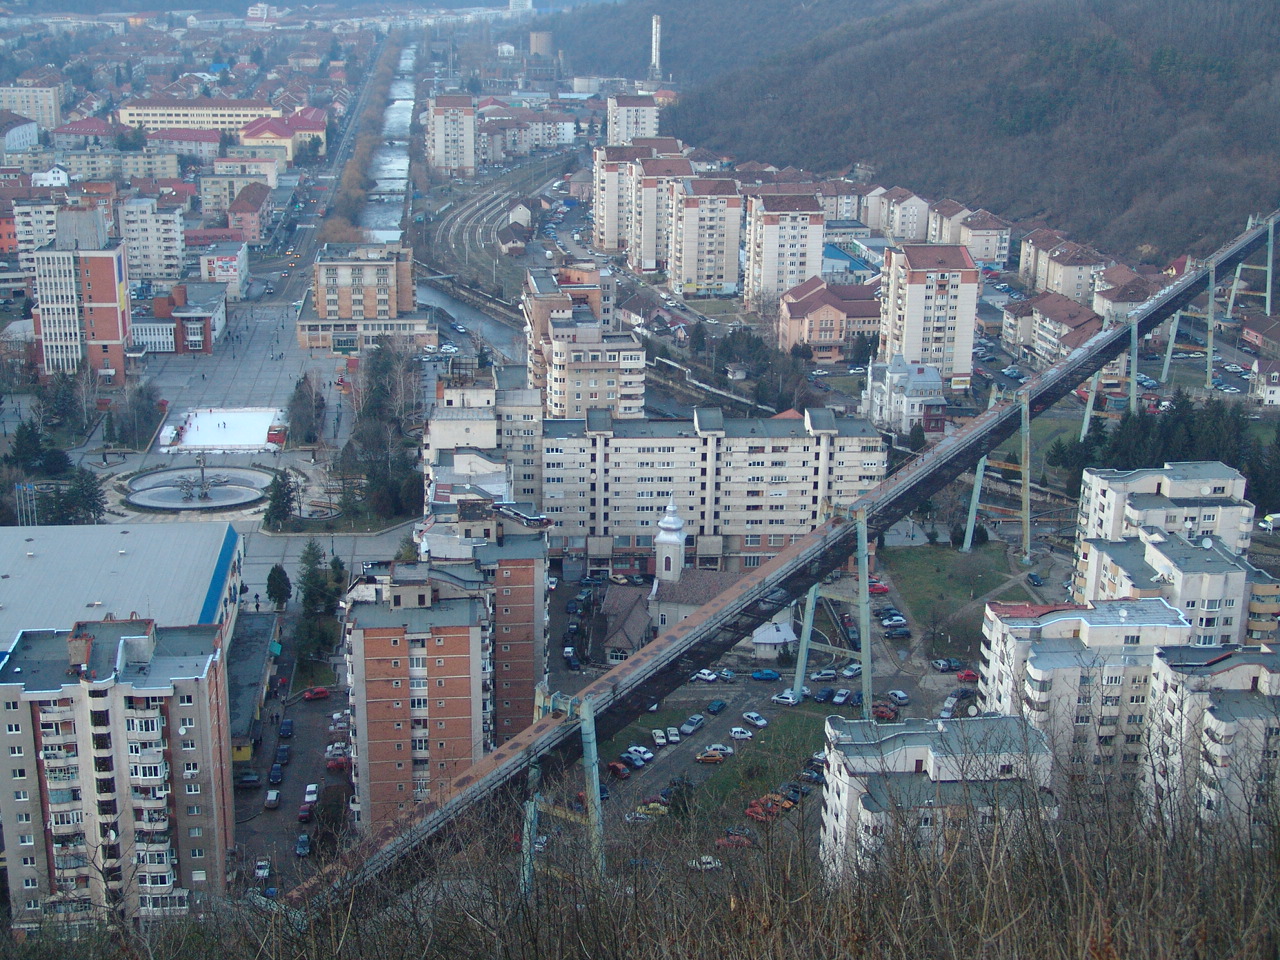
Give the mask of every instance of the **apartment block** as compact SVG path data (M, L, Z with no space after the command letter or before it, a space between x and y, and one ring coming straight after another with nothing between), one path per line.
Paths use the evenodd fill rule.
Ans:
M743 204L736 182L729 179L682 178L671 182L669 244L666 266L669 288L684 297L694 297L736 294L740 287L740 263L739 259Z
M237 133L245 124L262 117L282 117L282 110L263 100L196 97L189 99L167 97L136 98L120 107L117 114L119 123L132 128L140 126L148 133L174 128L204 130L215 130Z
M12 203L14 224L15 244L20 266L25 274L34 273L34 257L36 250L52 242L56 234L57 212L68 204L65 197L55 197L50 190L48 196L14 199Z
M174 280L181 276L186 248L181 210L175 207L160 207L156 199L148 197L134 197L124 202L118 209L121 236L126 246L130 276L135 279L162 280Z
M269 233L274 210L271 197L271 190L265 182L246 184L227 208L228 228L239 230L245 242L252 244L262 244Z
M229 301L236 302L242 299L249 280L248 255L248 245L242 241L211 244L202 250L199 257L201 279L206 282L226 284L226 296Z
M1088 468L1083 472L1077 519L1077 550L1086 539L1116 540L1138 536L1144 528L1185 534L1187 538L1217 537L1227 549L1236 554L1246 554L1251 542L1255 505L1245 498L1246 479L1239 471L1219 461L1167 462L1163 467L1128 470Z
M33 286L38 305L33 312L38 357L44 377L60 372L75 374L83 363L95 371L103 384L112 384L125 377L125 349L131 345L129 327L131 313L130 280L125 244L121 240L108 237L105 216L100 208L68 208L57 210L54 240L36 250L33 259Z
M62 105L65 97L63 84L53 82L39 85L16 85L0 86L0 109L7 110L35 121L41 131L51 131L62 124Z
M1009 222L984 209L980 209L960 220L957 242L967 247L973 260L981 267L1002 270L1007 266L1009 254L1012 226Z
M474 100L471 96L450 94L430 98L426 115L425 132L428 164L434 174L445 177L471 178L475 176L478 161L477 150L477 114Z
M245 188L254 183L267 184L267 175L264 171L255 169L242 173L215 174L201 176L199 184L201 209L206 217L226 214L237 196Z
M824 499L850 503L879 483L886 473L886 450L880 435L864 420L836 417L829 408L811 408L801 413L774 419L726 418L718 408L698 408L692 420L614 419L607 410L591 409L583 419L547 419L543 424L541 505L550 521L550 551L597 572L652 573L653 539L665 505L674 499L691 533L689 565L701 569L739 570L756 566L817 526Z
M1056 820L1058 804L1050 784L1051 753L1043 735L1019 716L987 716L939 721L915 718L888 723L829 716L825 725L826 758L819 857L828 876L835 881L872 862L885 850L917 849L929 857L946 857L956 845L973 844L988 849L1015 842L1019 829L1041 819Z
M547 418L581 417L592 408L607 408L620 418L643 417L645 380L644 349L632 331L622 331L616 308L616 280L610 271L588 263L567 265L559 269L529 268L520 300L528 337L529 387L542 391Z
M49 922L94 923L117 914L135 920L187 916L225 894L225 859L235 840L226 680L216 625L162 628L149 619L80 622L70 630L25 630L15 638L0 669L0 684L9 745L5 781L14 787L0 793L0 807L10 859L9 891L14 930L34 930Z
M1095 277L1114 263L1111 259L1084 245L1068 242L1064 242L1050 252L1044 263L1044 278L1038 277L1038 286L1042 289L1057 293L1083 304L1091 303L1093 295Z
M608 98L606 107L607 145L625 145L639 138L650 138L659 136L659 108L654 97L649 95L616 95Z
M887 251L882 282L880 346L880 358L883 362L898 354L909 363L936 366L952 390L966 390L971 383L974 328L981 281L980 273L966 247L959 245L909 245Z
M886 238L896 243L914 243L926 241L928 233L929 202L903 187L894 187L878 197L881 205L880 227Z
M634 271L647 272L665 269L669 251L673 198L671 188L674 183L693 176L694 171L690 161L683 157L653 157L631 161L628 177L632 194L629 206L630 215L626 232L626 252L628 263Z
M822 266L823 234L825 218L816 196L765 195L748 198L746 218L746 266L744 282L744 296L751 309L772 309L783 292L820 273Z
M1150 810L1159 816L1192 815L1207 826L1221 825L1263 836L1274 828L1275 782L1280 759L1280 655L1272 645L1209 649L1192 647L1167 648L1156 652L1151 671L1151 758L1145 793Z
M594 218L593 245L596 250L605 253L615 253L623 249L626 240L632 197L630 166L631 162L654 155L652 148L630 145L597 147L593 152L593 212Z
M960 244L960 222L973 212L965 205L952 199L945 199L929 204L926 222L926 232L927 242L931 244Z
M277 187L280 173L284 172L285 162L283 158L271 157L238 157L220 157L213 159L213 171L215 175L237 177L261 181L273 190Z

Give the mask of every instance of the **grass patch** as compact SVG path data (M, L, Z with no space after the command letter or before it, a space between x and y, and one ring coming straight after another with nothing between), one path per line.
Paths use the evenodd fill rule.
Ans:
M1001 588L1000 599L1025 599L1027 595L1016 582L1006 583L1012 574L1003 542L992 541L965 555L947 545L889 548L879 551L878 558L901 596L907 617L918 637L923 634L932 644L931 650L938 654L970 655L980 640L983 605L976 600L997 588Z
M314 686L333 686L336 682L336 673L328 663L308 660L299 662L294 673L292 692L296 693Z
M838 710L826 704L805 703L787 709L772 720L766 729L753 729L754 737L751 741L734 741L735 755L723 764L712 767L698 790L698 802L715 808L733 799L747 800L775 790L781 782L795 780L808 757L823 746L825 718Z
M737 315L741 308L741 302L736 300L726 300L715 298L695 298L687 301L689 305L704 315L717 318Z

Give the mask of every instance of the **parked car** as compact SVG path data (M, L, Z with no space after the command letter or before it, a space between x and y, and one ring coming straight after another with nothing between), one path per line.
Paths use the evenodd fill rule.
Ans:
M814 695L814 702L819 703L825 703L830 701L835 695L835 689L830 687L826 687L819 690L817 694Z
M960 701L976 698L976 690L969 687L959 687L952 691L950 695Z
M950 696L944 702L939 714L939 719L949 719L953 717L958 701L954 696Z
M331 696L331 692L327 687L321 686L316 686L308 689L303 692L303 699L308 701L322 699L326 699Z
M868 586L868 593L874 595L886 594L890 592L890 588L886 585L882 583L870 583Z
M305 802L299 806L297 818L298 822L306 823L311 821L313 814L315 804L311 802Z
M694 758L696 762L712 764L718 764L724 762L725 756L719 752L713 751L702 751Z
M645 764L642 758L629 753L622 753L619 758L619 762L632 769L641 769Z
M693 680L708 683L714 683L718 681L718 676L714 671L707 669L701 669L693 676Z
M831 669L821 669L810 674L809 681L818 682L827 681L836 679L837 675L835 670Z
M583 588L572 598L580 603L586 603L592 598L592 592L590 588Z
M756 681L771 682L776 681L780 679L780 675L777 671L769 669L755 670L751 675L751 678Z
M937 671L941 673L947 673L952 671L952 667L948 659L936 659L931 661L930 660L930 665Z
M606 770L615 778L619 780L625 780L629 778L631 774L630 770L627 765L618 761L614 761L607 764Z
M299 857L304 857L309 856L311 849L311 839L308 834L304 833L299 835L295 844L295 855Z
M910 704L910 697L903 691L899 689L893 689L888 692L886 696L896 705L903 706Z
M681 737L678 728L674 726L668 726L665 731L668 744L674 744L680 742Z
M891 616L881 620L881 626L886 628L899 627L903 627L907 625L907 620L901 616Z
M977 672L971 669L967 669L959 672L956 676L958 680L964 683L976 683L979 679Z
M656 728L652 730L652 738L656 746L661 747L668 745L664 728L662 729Z
M647 763L651 762L655 757L654 753L646 747L636 744L628 746L626 752L634 756L638 756Z
M270 876L271 870L271 862L270 857L266 856L256 858L254 872L255 879L266 879Z
M252 771L242 773L236 781L236 787L243 789L255 789L261 787L263 782L259 774Z
M281 783L283 779L283 768L281 764L276 763L271 766L268 776L268 784L277 785Z
M734 740L749 740L753 738L753 733L749 730L740 726L733 726L730 731L730 738Z
M280 723L278 730L278 737L286 739L293 737L294 727L294 720L291 718L285 718Z
M277 748L274 763L282 765L287 765L290 760L291 749L289 744L280 744Z
M1027 582L1033 586L1038 587L1044 586L1045 580L1037 574L1033 572L1026 575Z
M720 753L726 757L733 756L735 752L733 746L720 742L716 742L708 745L703 748L705 752L716 752Z
M566 605L566 613L573 615L578 614L582 609L581 605L575 600L570 600Z
M795 705L799 703L801 698L796 695L793 691L787 689L771 697L771 701L776 704L783 705Z
M911 631L904 627L887 629L883 634L884 639L910 639L912 635Z
M720 681L726 683L732 683L736 681L736 673L732 670L726 668L718 671L717 675Z
M837 690L832 698L833 705L844 705L852 698L852 691L846 688L842 688Z
M855 663L843 668L840 672L841 677L848 679L853 679L861 676L863 669L861 664Z
M693 714L680 728L680 733L685 736L690 735L705 725L705 718L700 714Z
M629 581L627 576L620 574L611 574L608 579L610 583L621 585L628 585Z
M264 801L264 809L276 809L280 806L281 794L280 790L276 789L271 789L267 791Z
M757 712L753 711L742 713L742 719L749 724L758 728L763 728L768 726L768 720Z
M707 708L707 712L713 716L719 715L722 712L727 708L727 702L721 699L717 699L710 702Z
M304 795L304 802L311 803L316 803L318 800L319 785L315 783L306 784Z
M556 589L559 583L559 579L553 576L546 578L546 586L548 590L553 591Z

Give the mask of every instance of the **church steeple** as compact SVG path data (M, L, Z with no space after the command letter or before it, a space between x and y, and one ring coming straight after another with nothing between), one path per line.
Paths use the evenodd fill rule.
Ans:
M684 563L685 536L683 519L678 515L674 497L668 503L663 518L658 522L659 532L654 539L656 551L656 580L675 582L679 580Z

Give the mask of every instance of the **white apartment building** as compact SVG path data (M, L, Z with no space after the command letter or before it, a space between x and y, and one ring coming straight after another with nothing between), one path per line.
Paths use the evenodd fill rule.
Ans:
M967 247L973 260L980 267L1004 270L1008 261L1012 226L1009 222L984 209L980 209L960 220L957 242Z
M598 146L593 152L593 202L592 211L594 216L593 247L601 253L615 253L622 249L625 242L632 198L630 165L633 161L654 155L651 147L629 146Z
M934 365L952 390L967 390L971 382L974 330L981 283L980 273L966 247L959 245L909 245L887 251L882 281L880 359L885 361L898 354L909 363Z
M914 243L923 242L927 239L929 224L929 202L906 188L896 186L880 195L879 200L881 208L880 227L886 238L896 243Z
M568 264L558 269L529 268L521 298L529 350L529 386L542 392L547 418L583 417L592 408L609 408L619 419L644 416L645 356L643 347L632 330L623 330L616 308L615 278L609 270L596 267L594 263Z
M666 265L669 289L685 297L736 294L740 286L740 243L742 219L742 200L735 180L682 178L671 182L669 244Z
M24 273L34 273L34 252L56 239L56 212L67 204L66 198L45 198L17 199L13 201L14 225L19 264Z
M1245 554L1250 546L1255 506L1245 498L1246 480L1239 471L1219 461L1166 463L1163 467L1128 470L1089 468L1083 472L1077 523L1077 545L1088 539L1115 540L1137 536L1142 529L1149 528L1184 534L1190 539L1217 536L1232 553Z
M752 310L769 310L776 305L782 293L821 273L825 218L817 196L778 195L764 194L748 197L746 219L746 265L744 281L744 298Z
M926 234L928 244L960 244L960 222L973 212L965 205L952 199L945 199L931 203L928 210Z
M546 420L543 424L541 505L553 525L549 532L551 554L585 559L591 570L630 573L652 572L653 539L667 503L674 499L691 535L689 564L697 568L737 570L754 567L818 525L823 501L850 503L881 482L886 470L886 450L881 436L864 420L836 417L829 408L809 408L802 416L767 419L727 419L719 408L698 408L692 420L615 420L606 410L590 409L583 419Z
M477 165L477 116L474 98L467 95L448 94L429 99L424 123L428 166L437 176L468 178L475 177Z
M1195 643L1195 629L1189 618L1162 598L1102 601L1087 605L1063 604L1051 605L988 603L984 616L982 654L984 661L979 691L983 711L1024 717L1045 736L1056 757L1060 783L1086 784L1095 773L1110 774L1110 782L1135 784L1143 771L1148 712L1149 680L1155 650Z
M1280 653L1266 645L1228 649L1168 648L1158 651L1151 666L1150 774L1145 782L1147 802L1155 814L1170 817L1192 814L1205 824L1228 824L1257 833L1274 829L1275 786L1280 757Z
M19 85L0 86L0 108L34 120L41 131L51 131L62 124L62 105L64 94L63 85L51 83L46 85Z
M606 107L607 145L625 145L638 138L650 138L659 136L659 109L654 97L650 95L616 95L608 98Z
M181 276L186 248L181 210L174 208L159 209L155 198L135 196L119 206L120 231L126 246L130 275L133 279L173 280Z
M631 196L626 234L626 253L629 266L640 273L665 269L669 250L672 209L671 184L692 177L694 172L691 162L685 157L653 157L632 161L628 168Z
M242 241L228 241L210 245L200 252L200 263L201 279L206 282L227 283L227 299L232 302L240 301L247 289L249 274L247 244Z
M820 841L821 862L829 878L837 880L883 853L892 857L909 850L922 850L929 856L945 856L955 844L1016 845L1020 829L1040 819L1056 819L1058 803L1049 788L1051 755L1043 734L1018 716L987 716L940 721L914 718L888 723L829 716L826 721L826 760Z

